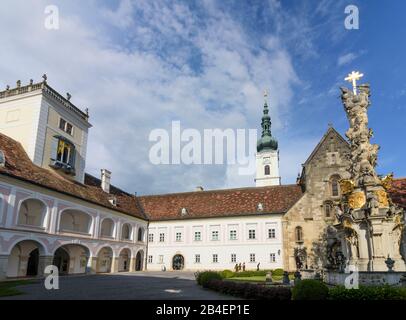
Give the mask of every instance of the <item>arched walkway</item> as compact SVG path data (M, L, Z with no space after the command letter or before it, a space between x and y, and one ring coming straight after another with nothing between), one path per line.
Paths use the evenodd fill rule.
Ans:
M122 249L119 255L118 267L118 271L121 272L125 272L130 270L131 252L129 249L125 248L123 249Z
M135 266L135 271L141 271L143 270L143 266L144 254L143 250L139 250L136 255Z
M175 270L182 270L184 267L184 257L182 255L178 254L174 256L172 260L172 269Z
M53 265L57 266L60 274L77 274L86 273L86 269L90 253L89 254L89 249L84 246L77 244L68 244L60 247L55 251L53 261Z
M110 273L111 271L113 256L113 252L111 248L109 247L103 247L99 252L97 256L97 259L96 272L101 273Z
M39 242L32 240L24 240L17 243L12 249L9 256L8 262L7 273L7 277L17 277L36 276L40 274L42 270L39 270L40 264L40 256L44 254L44 247Z

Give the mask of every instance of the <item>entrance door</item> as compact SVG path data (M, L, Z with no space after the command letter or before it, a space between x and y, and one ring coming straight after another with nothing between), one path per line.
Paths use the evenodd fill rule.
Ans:
M68 274L69 270L69 254L62 248L58 248L55 253L53 261L53 265L54 265L58 268L59 272L59 274L63 275L64 274Z
M182 270L184 267L184 258L183 256L178 254L179 255L175 255L173 258L172 266L173 270Z
M38 247L37 249L32 250L29 256L27 267L27 271L26 275L29 276L36 276L38 273L39 254L39 252Z
M136 256L135 269L135 271L141 271L142 269L142 262L143 258L141 252L138 252Z

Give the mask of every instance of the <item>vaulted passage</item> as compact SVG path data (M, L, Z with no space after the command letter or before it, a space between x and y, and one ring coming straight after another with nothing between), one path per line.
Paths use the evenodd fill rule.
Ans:
M113 256L113 252L111 248L107 247L103 247L99 252L97 258L97 263L96 272L101 273L110 273L111 271Z
M16 244L11 251L8 261L7 273L7 277L29 277L36 276L40 273L39 266L40 256L43 254L44 250L43 246L39 243L35 241L31 240L25 240Z
M135 271L141 271L143 270L143 266L144 252L141 250L137 252L135 264Z
M118 270L119 272L123 272L130 271L131 252L130 251L129 249L124 249L120 252L118 266Z
M79 274L86 273L89 256L89 249L81 245L73 244L70 244L59 247L55 252L53 260L53 265L57 266L60 274L62 275L67 274Z

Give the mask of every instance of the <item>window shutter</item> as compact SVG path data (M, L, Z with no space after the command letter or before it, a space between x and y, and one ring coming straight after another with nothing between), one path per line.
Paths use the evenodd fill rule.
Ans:
M55 137L52 137L51 148L50 157L52 160L56 160L57 158L57 151L59 139Z

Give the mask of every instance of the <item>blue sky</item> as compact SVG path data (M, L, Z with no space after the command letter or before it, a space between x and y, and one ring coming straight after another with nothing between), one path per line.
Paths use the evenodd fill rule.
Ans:
M406 118L406 80L403 76L406 65L406 24L404 17L406 5L404 1L302 1L153 1L149 0L129 1L54 1L60 12L60 30L44 29L44 10L49 1L5 0L0 11L0 36L2 40L0 55L0 86L4 87L20 78L24 84L31 78L38 80L46 71L50 84L62 93L69 91L76 106L89 108L93 127L90 132L87 171L98 176L101 167L113 170L113 183L131 192L142 194L193 190L196 185L203 185L206 189L232 187L253 186L253 176L238 176L234 167L223 165L152 165L148 158L150 131L156 128L170 129L171 120L180 120L183 128L259 128L264 88L269 90L273 133L279 141L282 183L293 183L303 163L331 123L343 135L348 125L339 97L339 87L347 84L342 80L351 70L360 70L365 74L364 81L371 84L370 126L375 132L374 142L381 144L378 173L395 172L395 176L406 176L405 122ZM345 7L349 4L358 5L360 17L360 30L344 29Z

